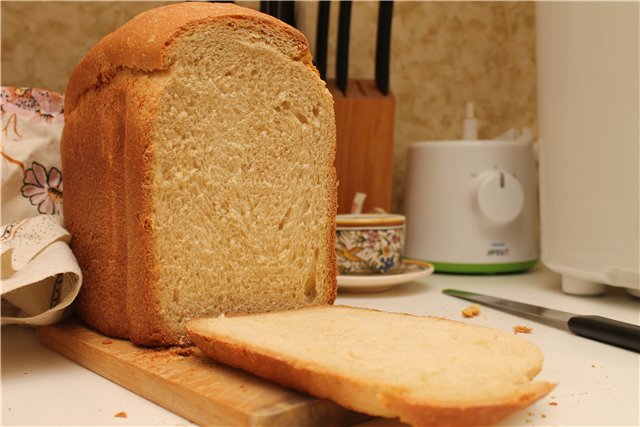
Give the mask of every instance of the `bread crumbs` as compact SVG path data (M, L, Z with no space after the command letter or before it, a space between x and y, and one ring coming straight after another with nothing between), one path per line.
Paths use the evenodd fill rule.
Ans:
M127 418L128 415L127 414L125 411L120 411L114 415L114 417L121 418Z
M550 402L547 404L550 406L558 406L558 403L556 402L552 402L554 401Z
M169 351L172 355L184 357L188 357L194 354L196 349L192 346L189 347L175 347L170 349Z
M107 340L109 339L102 341L103 346L104 345L108 345L113 344L113 341L111 340Z
M472 305L462 310L462 315L467 318L469 318L477 316L480 314L480 307L476 305Z
M519 325L513 326L514 334L520 333L531 334L533 330L531 327Z

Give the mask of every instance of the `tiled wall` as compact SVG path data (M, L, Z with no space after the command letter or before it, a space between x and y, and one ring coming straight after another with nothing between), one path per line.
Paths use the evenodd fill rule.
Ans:
M394 205L396 210L402 210L406 146L415 141L459 138L465 101L474 101L480 122L480 138L492 138L510 127L528 126L537 129L536 100L535 29L534 2L430 2L396 1L394 11L391 69L391 89L397 100L396 114L394 168ZM139 12L168 2L12 2L2 1L2 85L33 86L63 91L69 76L76 64L95 42ZM351 37L350 78L373 78L378 2L358 1L353 4ZM315 37L316 2L301 2L298 8L300 26L306 33L313 48ZM331 78L334 65L335 36L337 28L337 3L333 1L328 71ZM236 2L256 9L258 2Z

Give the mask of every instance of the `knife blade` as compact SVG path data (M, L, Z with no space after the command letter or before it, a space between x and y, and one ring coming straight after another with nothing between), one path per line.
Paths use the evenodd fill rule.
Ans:
M451 289L444 289L444 294L485 305L497 309L524 317L539 321L546 324L566 330L580 336L640 353L640 326L619 321L596 315L582 315L506 299L459 290Z

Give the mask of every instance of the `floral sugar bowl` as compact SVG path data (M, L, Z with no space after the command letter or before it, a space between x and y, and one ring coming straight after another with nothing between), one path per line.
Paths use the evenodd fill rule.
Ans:
M340 274L378 274L393 273L400 268L405 238L405 216L396 214L377 214L345 214L337 215L336 250L338 270Z

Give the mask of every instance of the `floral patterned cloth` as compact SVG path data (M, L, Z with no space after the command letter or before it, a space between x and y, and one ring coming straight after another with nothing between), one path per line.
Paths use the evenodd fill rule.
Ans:
M16 88L3 86L1 92L1 101L0 108L2 124L1 166L2 186L2 207L0 224L6 225L27 218L43 214L62 215L63 182L60 157L60 140L63 124L63 95L45 90L32 88Z
M2 87L0 108L2 123L2 136L0 168L2 186L0 220L0 247L2 254L1 284L2 291L0 303L2 324L13 323L35 325L49 324L57 321L67 314L81 286L82 278L80 269L68 243L71 237L62 227L62 210L63 178L61 170L60 141L63 124L63 95L41 89Z

